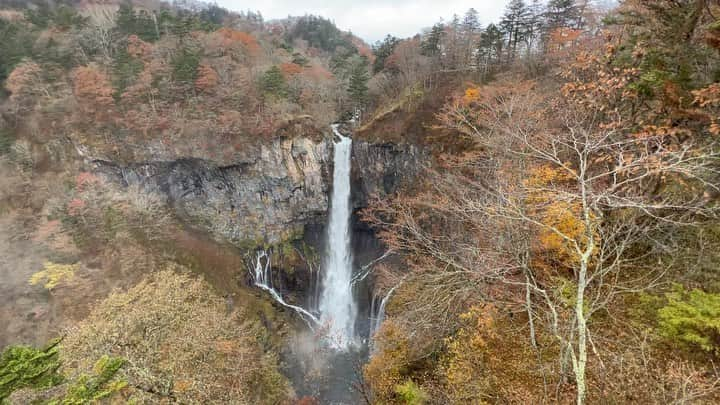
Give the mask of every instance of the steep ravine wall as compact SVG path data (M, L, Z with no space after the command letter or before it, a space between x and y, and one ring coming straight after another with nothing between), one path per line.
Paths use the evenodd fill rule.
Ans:
M183 158L171 161L139 163L124 166L105 161L94 161L96 171L125 186L138 186L142 190L163 196L179 218L195 229L209 233L216 239L244 248L281 243L288 240L301 239L306 228L314 230L327 221L328 197L332 179L332 142L330 138L316 140L300 137L289 139L279 139L256 148L254 156L248 156L237 164L220 166L211 161L192 158ZM355 209L366 207L371 196L385 197L394 193L401 186L410 184L420 175L427 161L427 155L414 145L376 144L360 141L353 144L352 157L352 202Z
M283 138L255 146L235 164L219 165L213 161L194 158L180 158L173 160L122 165L102 160L94 160L95 171L116 183L162 196L180 220L193 229L209 235L218 242L233 245L245 252L259 248L274 247L273 266L277 268L273 282L290 301L299 304L311 302L318 279L309 269L317 267L325 243L324 226L327 221L329 191L332 186L332 138ZM428 155L415 145L386 143L379 144L357 141L352 144L352 207L356 210L366 207L372 196L387 197L395 193L400 187L409 185L420 176L428 160ZM353 226L355 234L356 266L376 258L380 249L371 230L354 215ZM308 266L307 259L316 261Z
M122 166L102 161L95 161L96 169L113 180L127 186L137 185L143 190L164 196L179 218L194 228L211 234L214 238L244 247L276 244L302 233L305 225L309 223L323 222L328 208L328 196L331 143L327 140L316 142L307 138L277 139L259 147L256 156L249 156L240 163L220 167L211 161L196 159L182 159L166 162L152 162Z

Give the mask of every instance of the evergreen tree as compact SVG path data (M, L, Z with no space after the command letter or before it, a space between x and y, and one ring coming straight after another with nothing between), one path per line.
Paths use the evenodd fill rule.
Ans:
M473 62L473 54L475 50L475 45L477 41L477 36L481 29L481 26L479 20L478 13L474 8L470 8L466 13L461 24L461 31L460 33L462 45L462 59L461 63L465 66Z
M446 46L445 53L446 60L445 64L447 68L454 69L459 66L460 55L461 51L460 38L460 21L459 16L455 14L449 25L449 35Z
M147 11L143 10L137 14L130 3L126 2L121 4L116 14L115 21L115 31L121 36L136 35L144 41L148 42L158 40L158 37L155 20Z
M188 47L184 47L171 59L171 64L173 69L172 76L173 81L180 84L190 85L194 84L198 71L201 56L199 51Z
M492 64L493 64L501 60L504 44L504 35L501 29L494 24L491 24L481 33L478 45L478 52L476 56L478 67L486 72Z
M524 0L511 0L507 7L500 23L501 28L505 34L507 41L509 53L508 55L511 60L515 58L519 43L525 40L529 32L531 18L532 14L530 9Z
M279 97L285 97L287 94L287 84L280 68L275 65L266 71L261 78L260 87L263 92L266 96Z
M367 102L369 74L366 63L363 61L355 62L352 67L349 81L348 94L355 108L361 110Z
M442 39L445 34L445 25L441 22L437 23L431 28L430 32L426 35L421 44L421 54L425 56L437 56L440 52L440 47Z
M556 29L566 27L579 28L581 21L580 9L574 0L550 0L547 5L545 13L545 23L546 29L550 32Z
M377 73L381 71L385 68L385 63L387 59L392 55L397 45L400 41L399 39L395 37L388 34L382 42L378 41L373 47L373 52L376 58L373 64L373 73Z

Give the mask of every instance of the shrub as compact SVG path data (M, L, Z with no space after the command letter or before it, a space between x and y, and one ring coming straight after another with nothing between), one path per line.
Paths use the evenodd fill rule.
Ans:
M666 294L668 303L658 311L660 332L665 336L673 340L692 346L698 347L707 352L720 356L720 294L706 293L697 289L688 292L678 285L673 292Z
M412 380L408 380L404 383L396 386L395 391L402 403L409 405L420 405L424 404L427 400L427 396L423 390L416 384Z
M68 387L65 397L60 401L51 401L49 405L70 405L92 403L108 397L112 395L127 386L127 382L123 380L114 378L125 362L122 358L112 357L104 355L95 363L94 370L95 375L91 376L83 374Z
M37 285L44 281L45 281L44 287L48 290L53 290L63 279L72 279L78 266L76 265L64 265L51 262L45 262L43 270L32 275L29 281L30 285Z
M280 403L287 398L290 390L288 381L278 372L276 356L264 352L257 338L261 327L237 313L228 314L226 301L215 294L206 282L186 273L179 274L183 269L168 268L154 273L145 280L126 292L117 291L95 307L88 318L71 329L64 340L62 348L64 371L71 375L78 375L91 368L94 360L103 355L122 356L127 360L127 365L118 370L118 377L128 381L127 395L141 403L157 402L171 397L181 403ZM144 386L144 390L133 389Z
M59 340L55 340L46 347L41 349L24 346L9 346L2 354L0 358L0 402L4 403L5 399L14 391L24 388L36 388L40 389L53 387L61 383L64 379L57 371L60 366L58 351Z

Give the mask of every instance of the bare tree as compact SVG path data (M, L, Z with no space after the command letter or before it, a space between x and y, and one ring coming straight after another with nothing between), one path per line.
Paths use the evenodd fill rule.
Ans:
M482 198L462 198L455 207L464 216L486 224L508 223L511 228L526 230L537 239L542 249L551 253L558 268L568 268L573 294L571 298L551 290L552 284L528 259L528 254L538 253L525 238L503 238L522 245L498 273L504 282L525 286L527 293L527 309L532 320L532 306L542 306L551 332L562 348L562 357L569 359L577 390L577 404L584 403L587 391L586 374L589 350L596 352L588 322L594 314L605 309L618 294L649 288L659 280L668 264L660 263L651 268L643 265L657 247L645 246L650 235L661 228L691 225L716 216L716 210L705 198L707 190L718 191L716 180L718 157L715 145L681 136L684 130L654 127L634 134L621 114L614 115L575 104L574 98L543 98L536 95L530 86L516 86L487 91L486 97L456 102L447 107L440 117L450 126L478 142L489 156L482 165L491 180L465 182L465 187L477 187L488 195ZM673 182L683 182L690 192L674 193L669 190ZM523 279L517 277L517 269L522 269ZM531 334L534 341L535 326L531 323ZM571 314L562 313L571 307Z

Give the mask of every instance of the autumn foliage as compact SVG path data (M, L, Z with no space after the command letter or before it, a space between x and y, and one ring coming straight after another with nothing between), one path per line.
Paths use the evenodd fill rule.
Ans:
M98 118L106 118L111 114L114 103L112 86L107 76L98 66L91 65L76 68L72 73L74 94L78 103L84 111Z

